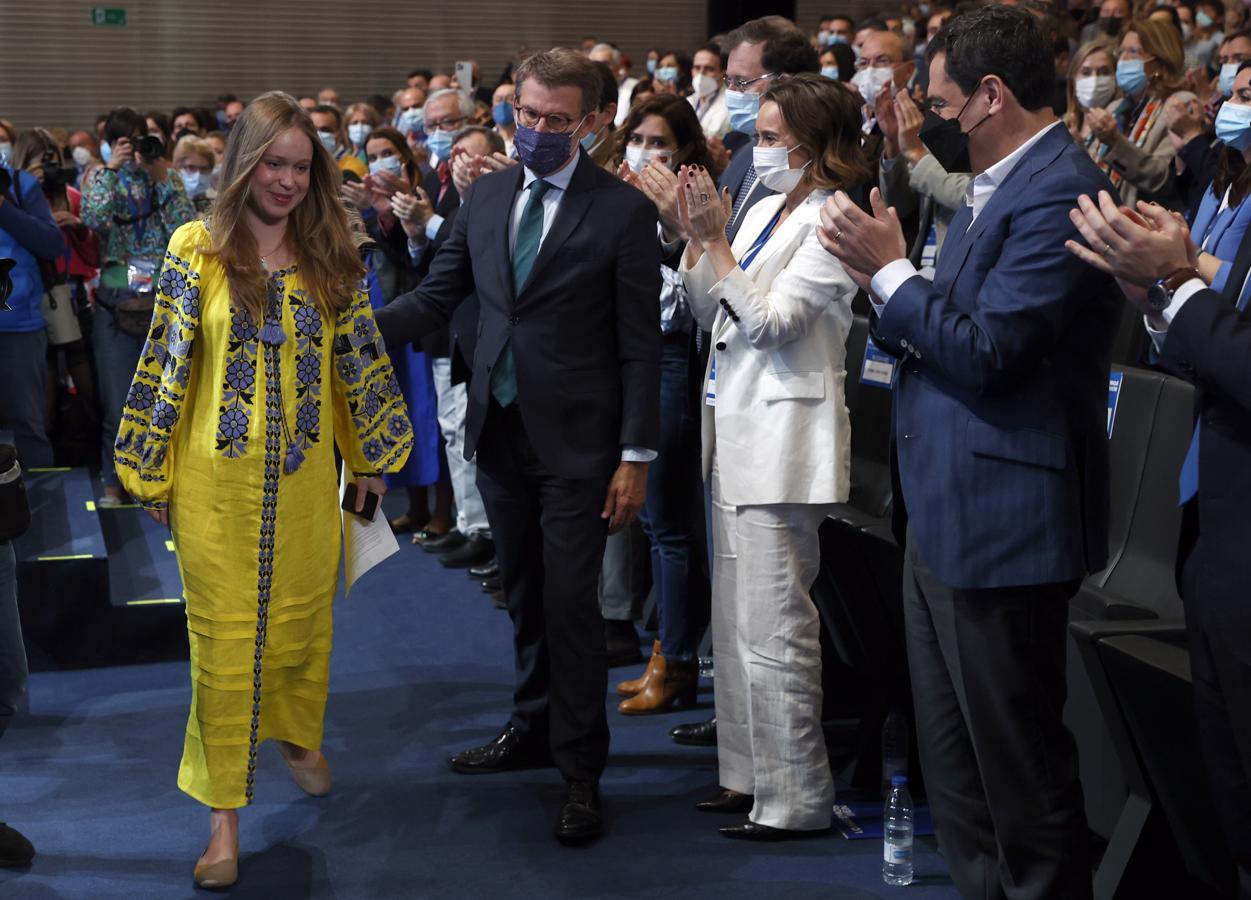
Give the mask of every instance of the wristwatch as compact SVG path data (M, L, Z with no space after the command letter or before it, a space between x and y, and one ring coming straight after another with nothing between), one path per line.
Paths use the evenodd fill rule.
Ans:
M1158 313L1163 312L1172 302L1173 296L1178 289L1189 280L1202 277L1196 268L1187 267L1178 270L1161 279L1147 288L1146 297L1149 307Z

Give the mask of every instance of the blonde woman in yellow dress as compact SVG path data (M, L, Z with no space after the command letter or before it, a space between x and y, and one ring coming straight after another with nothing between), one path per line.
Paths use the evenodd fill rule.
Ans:
M192 701L177 785L211 809L211 840L195 868L200 887L226 887L237 878L239 808L251 802L258 745L274 738L298 786L316 797L328 793L331 781L322 741L340 541L334 446L338 447L360 490L385 491L379 474L401 468L412 445L411 425L361 283L365 273L338 194L340 171L294 98L272 92L249 104L230 135L223 162L222 188L206 221L183 225L171 238L159 281L151 331L126 403L114 455L125 488L160 522L171 525L184 585L191 652Z

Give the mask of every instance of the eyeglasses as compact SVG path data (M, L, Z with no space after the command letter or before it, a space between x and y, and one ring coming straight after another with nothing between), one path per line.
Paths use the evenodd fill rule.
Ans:
M1121 47L1118 52L1118 59L1136 60L1139 59L1146 61L1153 59L1145 49L1134 47Z
M751 85L764 79L772 79L778 76L774 73L767 73L752 79L732 78L727 78L726 85L728 90L739 92L745 92Z
M466 120L465 116L461 115L453 117L445 117L439 120L429 121L425 122L425 130L428 132L435 130L448 131L457 131L463 126Z
M517 123L528 129L536 129L541 121L545 121L550 132L566 132L586 118L585 116L578 120L574 120L569 116L557 113L541 114L530 107L513 104Z
M871 67L876 68L894 68L901 62L882 55L872 58L861 57L856 63L854 68L858 71Z

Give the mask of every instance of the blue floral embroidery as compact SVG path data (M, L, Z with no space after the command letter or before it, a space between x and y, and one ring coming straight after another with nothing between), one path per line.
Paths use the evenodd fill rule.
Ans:
M297 430L300 432L308 432L316 430L319 422L319 410L316 404L310 400L306 400L297 410L296 420Z
M337 363L339 373L344 382L352 385L356 384L361 380L362 372L362 368L359 360L354 356L345 355L340 357Z
M307 450L320 440L320 403L322 379L323 324L321 315L309 294L303 290L292 290L289 297L295 326L296 362L296 428L291 443L297 451Z
M183 272L173 267L166 265L163 270L158 282L158 289L172 300L177 300L182 296L187 286L187 280Z
M248 410L241 408L222 409L219 421L219 439L224 439L228 441L238 441L246 436L249 420Z
M127 407L134 410L142 411L150 408L154 402L154 393L152 387L148 384L136 381L131 386L127 400Z
M363 447L363 453L367 461L373 463L378 461L383 455L383 447L380 441L376 440L368 440Z
M235 311L232 316L231 336L234 341L245 343L256 339L258 330L248 314L243 311Z
M192 286L187 289L183 296L183 302L182 306L184 315L193 318L198 318L200 313L200 304L199 306L200 294L198 286Z
M226 376L227 383L236 391L250 392L254 389L255 381L255 362L241 357L233 360L227 365Z
M358 347L373 342L376 335L376 329L372 319L365 316L359 316L355 319L353 330L356 341L354 341Z
M216 441L218 449L228 458L240 458L247 453L248 425L255 400L258 342L258 330L248 313L244 310L232 309L231 322L231 337L227 345L227 361L225 378L221 390L221 401Z
M311 336L320 334L322 330L322 322L321 317L316 308L306 305L301 305L295 309L294 318L296 328L302 335Z
M178 416L177 411L172 404L163 398L158 400L153 409L152 418L152 423L154 427L167 430L172 429L177 420Z
M381 409L381 400L376 391L369 389L364 396L363 409L366 416L371 419L377 416Z
M300 358L297 364L297 379L301 385L309 385L318 381L320 377L321 365L321 361L319 356L307 355Z
M410 428L410 422L406 417L398 415L394 415L389 418L388 428L392 436L397 437L401 436L407 432Z

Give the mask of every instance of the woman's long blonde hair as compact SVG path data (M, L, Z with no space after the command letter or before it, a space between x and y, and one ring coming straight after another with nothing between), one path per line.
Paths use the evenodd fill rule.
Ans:
M293 97L283 92L267 92L249 103L232 128L223 157L220 188L209 215L211 245L201 251L217 259L226 273L234 307L247 311L258 326L264 320L268 298L268 275L260 263L258 246L244 220L253 173L276 138L288 129L297 129L307 137L313 150L308 194L290 213L285 241L293 252L303 286L309 291L323 317L331 324L351 303L353 290L365 273L339 192L341 177L339 167L321 143L309 117Z

